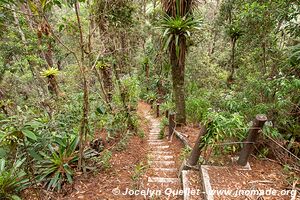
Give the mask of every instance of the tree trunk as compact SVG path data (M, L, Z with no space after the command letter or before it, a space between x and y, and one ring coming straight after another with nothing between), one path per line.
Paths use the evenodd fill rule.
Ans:
M46 52L45 53L45 58L47 63L50 68L53 68L54 67L53 60L53 54L52 45L50 41L49 41L47 45L48 47Z
M103 77L104 87L106 91L105 91L107 95L109 103L111 103L112 99L113 87L112 74L112 70L111 66L106 66L101 70Z
M150 69L148 61L145 65L146 79L146 84L147 86L146 87L148 92L149 88L149 79Z
M232 43L231 41L232 47L231 53L230 64L230 73L227 79L227 86L230 88L234 81L235 65L235 53L236 41L238 41L234 38L231 39Z
M56 81L56 77L54 75L50 75L48 78L48 83L49 81L48 86L48 88L50 92L50 93L54 94L53 93L57 96L59 96L59 92L58 85Z
M265 75L267 70L267 68L266 64L267 66L266 61L267 57L266 56L266 44L265 40L263 40L262 45L262 53L263 51L262 56L262 62L263 60L262 65L262 75Z
M175 42L172 42L170 48L170 60L172 68L172 75L173 87L174 97L176 108L176 121L179 125L181 124L185 124L186 122L185 98L184 78L185 74L185 64L186 44L186 40L184 36L180 36L179 40L180 50L179 54L177 59L176 51Z
M100 91L102 91L102 93L103 97L102 97L109 106L109 101L107 96L106 91L104 88L101 78L101 75L99 71L95 68L93 69L95 70L93 70L97 78L101 88L100 87Z
M79 65L82 78L83 90L84 95L83 96L83 115L81 121L79 133L79 139L80 137L79 146L79 154L78 165L78 169L81 170L83 169L83 153L85 146L84 137L85 135L85 140L88 132L88 123L89 103L89 99L88 82L86 74L87 73L87 69L84 65L85 56L84 51L84 46L83 35L80 17L79 12L79 4L77 1L74 6L76 14L78 29L79 27L80 39L81 59Z

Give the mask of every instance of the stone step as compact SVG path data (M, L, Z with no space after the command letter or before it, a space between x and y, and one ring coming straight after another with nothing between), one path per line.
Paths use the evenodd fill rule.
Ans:
M154 190L160 190L162 195L158 196L158 198L151 198L154 199L160 199L164 200L171 199L182 199L182 195L180 194L175 194L175 196L171 195L172 196L166 195L172 193L172 191L176 192L181 190L181 183L179 182L171 182L166 183L154 182L146 182L144 186L144 188L149 188L153 191Z
M155 155L152 154L148 156L154 161L156 161L159 160L157 161L162 160L172 160L175 158L173 156L167 155Z
M149 135L149 137L152 137L159 138L160 135L158 134L154 134L156 135Z
M147 142L162 142L164 140L156 139L148 139Z
M158 141L160 142L149 142L148 144L152 146L152 145L159 146L164 146L169 144L163 141Z
M157 171L162 171L165 172L163 171L177 172L177 169L175 168L152 168L152 170Z
M159 140L159 138L157 137L153 137L149 138L149 140Z
M158 133L152 133L154 134L149 134L149 137L159 137L161 135Z
M171 160L172 161L151 161L152 164L157 164L168 165L175 164L175 161Z
M168 178L160 177L148 177L148 182L151 183L179 183L179 179L177 178L170 178L166 177Z
M150 134L149 137L159 137L161 135L159 134Z
M160 133L160 129L152 129L154 130L150 130L149 133L150 134L159 134Z
M149 176L152 177L165 177L174 178L178 178L178 173L175 169L175 171L168 171L156 170L152 170L151 168L151 173L149 173Z
M153 166L152 167L158 168L163 167L175 167L175 161L149 161L149 164Z
M151 155L166 155L171 154L173 153L169 151L157 150L153 150L149 152Z
M151 130L149 134L152 135L159 135L159 131L154 131L152 132Z
M153 148L158 149L168 149L169 147L169 145L165 145L163 146L156 146Z
M154 125L156 124L152 124L150 131L153 130L160 130L159 125L160 124ZM157 128L157 126L158 126L158 127Z

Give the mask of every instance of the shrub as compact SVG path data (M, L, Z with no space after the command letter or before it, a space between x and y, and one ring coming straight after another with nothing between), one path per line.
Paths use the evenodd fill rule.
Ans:
M186 105L186 109L188 120L189 120L194 123L198 123L202 121L204 116L207 112L210 106L209 101L208 101L205 99L190 97L191 98L187 98Z
M111 167L110 160L112 156L112 152L108 150L104 150L101 155L100 157L100 161L101 165L104 169L105 170L109 169Z
M236 113L232 114L224 112L209 112L205 117L204 122L207 128L207 133L203 138L204 146L209 146L216 150L216 153L223 149L221 147L228 152L227 153L231 152L235 152L238 148L234 145L221 145L217 145L225 141L241 141L245 139L248 128L247 125L244 121L244 117Z
M0 159L0 199L9 200L19 200L20 198L17 194L28 185L29 181L26 177L26 173L22 170L21 171L20 167L26 159L16 161L13 165L12 167L6 167L5 165L6 163L4 159Z
M163 103L160 105L160 108L163 113L164 112L168 110L169 111L171 111L175 110L175 104L171 101L167 101Z

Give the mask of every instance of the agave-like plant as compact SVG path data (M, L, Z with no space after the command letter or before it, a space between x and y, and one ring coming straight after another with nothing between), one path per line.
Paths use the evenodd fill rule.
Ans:
M153 92L154 91L149 91L149 92L145 94L145 98L147 102L150 102L148 103L155 101L153 100L157 99L157 93Z
M37 167L38 171L37 180L44 183L49 187L46 189L56 189L61 190L62 184L66 182L71 183L73 182L74 169L76 166L79 156L77 149L79 142L79 137L77 136L70 140L68 137L59 138L59 137L55 138L54 145L49 144L48 147L51 155L45 154L47 153L40 152L40 154L31 154L38 162ZM84 152L84 157L88 158L93 156L97 154L97 152L88 150Z
M191 16L190 15L186 15L182 17L179 14L174 17L167 15L165 15L162 19L159 28L163 30L164 46L164 50L166 50L170 45L171 41L175 41L176 50L177 56L179 53L179 36L183 36L187 38L191 36L191 32L195 30L200 30L202 22L203 21L199 19L195 19Z
M21 171L20 167L26 159L16 161L13 166L9 168L4 165L6 165L6 161L4 159L0 159L0 199L9 200L19 200L21 199L18 195L19 192L27 186L28 186L29 182L30 181L26 178L26 174L22 169Z
M243 31L241 27L236 24L232 24L230 25L226 28L226 32L230 37L231 38L233 39L231 40L236 40L238 39L243 35Z
M57 76L59 72L59 70L55 68L50 68L48 69L47 69L41 72L41 75L46 78Z

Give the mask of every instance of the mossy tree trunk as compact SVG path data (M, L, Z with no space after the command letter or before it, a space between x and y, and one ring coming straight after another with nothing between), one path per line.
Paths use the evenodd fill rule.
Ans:
M170 58L170 62L172 67L172 75L173 87L174 97L176 108L176 122L179 124L186 124L185 96L185 86L184 82L185 70L185 62L187 49L186 38L184 35L179 35L178 46L179 44L179 52L176 53L176 46L175 37L173 37L169 47ZM179 15L180 17L184 17L188 14L192 14L192 10L191 6L194 0L189 0L183 1L179 0L173 1L175 0L166 0L162 2L165 13L171 17L175 17Z
M233 37L232 39L231 37L231 48L232 46L231 50L230 65L230 73L227 79L227 86L230 88L234 81L235 65L235 54L236 46L237 38Z
M112 75L112 67L108 65L106 66L102 69L101 70L103 78L104 85L109 103L113 102L112 101L113 86Z
M53 75L50 75L48 78L48 88L49 92L53 95L54 94L57 96L59 96L59 90L58 85L56 79L57 78Z
M180 124L185 124L186 122L185 98L185 86L184 81L185 71L185 67L186 45L186 39L183 35L179 37L179 41L180 49L179 56L176 55L176 51L175 42L173 42L170 46L170 58L172 69L172 77L173 87L174 97L176 108L176 122Z

